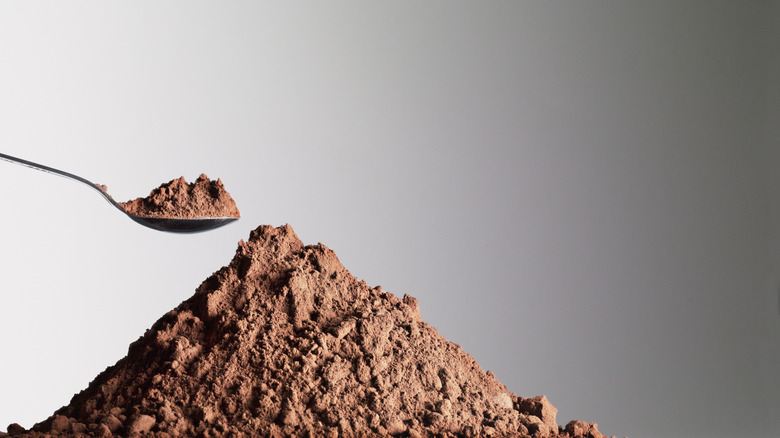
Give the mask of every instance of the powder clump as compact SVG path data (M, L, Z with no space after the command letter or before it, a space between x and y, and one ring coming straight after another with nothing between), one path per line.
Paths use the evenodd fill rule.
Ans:
M128 201L119 204L127 213L138 216L149 217L187 219L200 218L241 217L235 202L226 190L220 179L212 181L205 174L201 174L194 183L187 183L183 176L162 185L151 192L149 196Z
M8 427L13 436L153 436L157 437L220 436L427 437L473 437L602 438L595 424L575 421L562 428L556 424L556 410L544 396L525 398L513 394L489 372L484 372L473 358L421 319L416 298L406 295L401 298L357 280L341 264L334 252L321 244L304 246L290 226L279 227L261 226L250 233L249 241L241 241L232 262L201 283L195 294L158 320L143 336L130 345L127 356L97 376L91 384L54 415L27 431Z

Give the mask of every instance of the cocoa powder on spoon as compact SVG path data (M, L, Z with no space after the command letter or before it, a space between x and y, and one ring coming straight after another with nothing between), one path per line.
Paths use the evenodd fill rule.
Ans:
M136 216L183 219L232 217L239 218L240 214L235 202L225 189L220 179L212 181L205 174L201 174L194 183L189 183L182 177L173 180L160 186L152 191L149 196L119 203L122 208L128 213Z

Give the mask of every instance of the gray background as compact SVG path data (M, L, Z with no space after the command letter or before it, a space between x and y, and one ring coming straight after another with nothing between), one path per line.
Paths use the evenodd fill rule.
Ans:
M399 296L408 293L419 298L423 317L521 396L546 395L559 410L559 424L575 418L598 422L604 434L637 437L767 437L780 435L780 325L778 291L780 277L780 1L705 1L439 2L0 2L0 151L67 170L103 184L119 200L135 198L180 175L220 177L237 201L244 218L229 227L197 236L169 235L138 227L85 186L1 161L2 231L0 255L0 428L14 421L28 427L64 405L98 373L126 354L127 346L164 313L191 295L200 282L231 259L237 242L260 224L291 224L305 243L326 243L354 275Z

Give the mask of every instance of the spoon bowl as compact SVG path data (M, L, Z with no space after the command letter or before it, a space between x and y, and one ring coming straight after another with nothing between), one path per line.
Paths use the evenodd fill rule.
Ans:
M205 231L221 227L239 219L232 217L208 218L195 218L189 219L173 218L149 217L134 215L126 213L131 219L140 224L153 229L161 231L181 233L193 233Z
M0 159L13 163L81 182L98 191L108 202L135 222L152 229L160 231L176 233L193 233L206 231L221 227L237 220L237 217L211 217L189 218L172 218L135 215L129 213L107 193L104 186L92 182L82 177L57 169L1 153Z

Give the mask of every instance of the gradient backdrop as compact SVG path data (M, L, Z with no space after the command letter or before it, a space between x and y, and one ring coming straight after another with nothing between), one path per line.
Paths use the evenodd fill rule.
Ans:
M126 354L127 346L160 316L191 295L202 280L231 260L238 241L260 224L291 224L305 243L329 245L354 275L399 296L407 293L419 298L423 318L521 396L546 395L559 410L559 423L580 419L598 422L604 434L638 438L780 436L780 390L780 128L780 1L674 1L360 2L73 2L7 1L0 2L0 151L78 174L105 185L119 201L147 195L151 189L178 176L221 178L241 208L242 221L215 232L185 236L164 234L137 226L84 185L0 161L0 430L13 421L28 428L71 400L93 377Z

